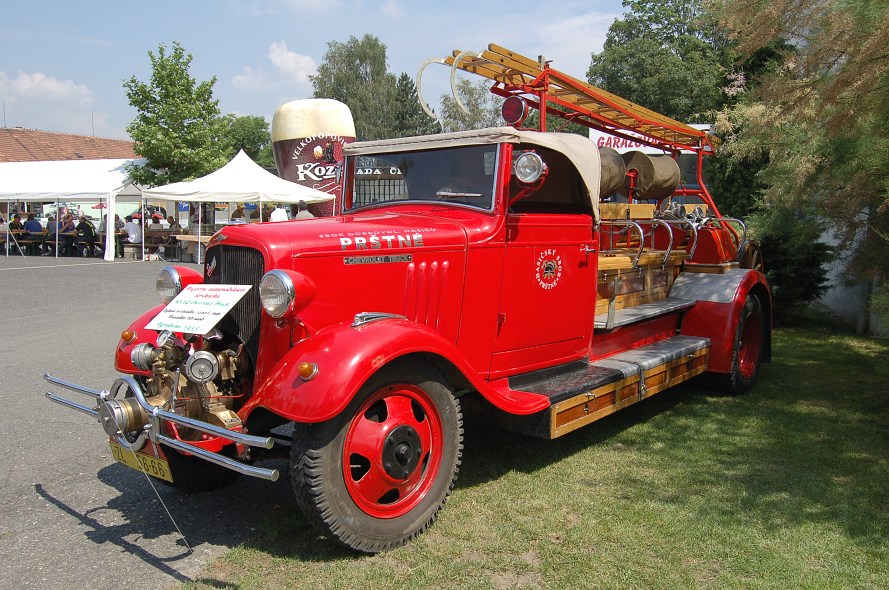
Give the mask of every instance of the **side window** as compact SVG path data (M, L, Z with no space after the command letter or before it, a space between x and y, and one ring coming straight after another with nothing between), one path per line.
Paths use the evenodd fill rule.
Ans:
M591 205L585 195L585 187L578 171L564 154L544 147L521 144L513 148L514 155L526 150L533 150L542 157L549 171L541 187L520 199L511 206L511 210L516 213L554 213L577 214L592 214ZM513 177L510 183L510 200L514 199L523 189Z

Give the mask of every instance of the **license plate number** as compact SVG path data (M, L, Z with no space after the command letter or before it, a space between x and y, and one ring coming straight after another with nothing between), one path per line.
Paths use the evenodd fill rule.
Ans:
M109 441L112 454L115 460L125 465L138 471L143 471L149 475L172 483L173 481L168 462L161 459L139 452L133 452L114 441Z

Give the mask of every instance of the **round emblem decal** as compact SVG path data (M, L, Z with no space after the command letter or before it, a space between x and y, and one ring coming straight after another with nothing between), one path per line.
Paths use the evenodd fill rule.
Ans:
M553 288L559 283L562 273L562 260L554 248L541 251L537 258L537 283L544 289L548 290Z

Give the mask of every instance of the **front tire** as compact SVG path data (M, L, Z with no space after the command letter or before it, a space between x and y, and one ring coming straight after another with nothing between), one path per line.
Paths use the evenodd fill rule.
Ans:
M731 371L727 374L715 375L717 388L730 395L737 395L745 392L752 387L758 374L762 359L767 331L762 304L756 295L748 294L743 307L735 333L732 355Z
M342 413L329 422L296 427L291 452L291 475L297 501L309 522L335 542L358 551L374 553L404 544L426 530L434 521L456 481L462 449L462 417L459 404L439 374L430 367L414 363L396 362L372 376Z

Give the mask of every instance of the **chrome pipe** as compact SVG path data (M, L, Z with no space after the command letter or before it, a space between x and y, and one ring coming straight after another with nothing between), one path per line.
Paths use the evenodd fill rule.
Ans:
M277 469L268 469L251 466L222 455L173 439L164 435L158 435L154 438L158 442L179 451L197 456L209 462L245 475L271 481L277 481L279 477L279 473Z
M55 377L48 373L44 373L44 379L51 383L78 393L95 397L98 399L102 399L104 392L69 382Z
M52 392L46 390L45 395L49 400L64 406L94 417L98 418L98 412L96 409L74 402L63 397L59 396Z
M274 440L270 437L262 437L250 435L215 426L202 421L186 417L156 408L151 408L149 411L154 417L162 419L209 434L221 437L234 442L245 445L270 449L274 446Z

